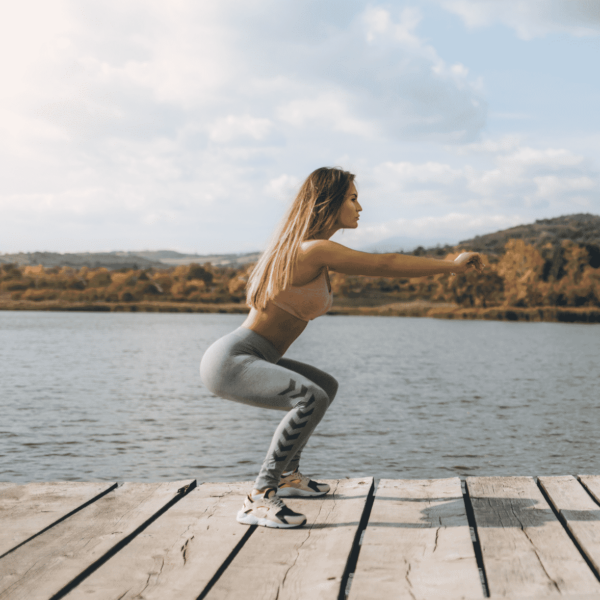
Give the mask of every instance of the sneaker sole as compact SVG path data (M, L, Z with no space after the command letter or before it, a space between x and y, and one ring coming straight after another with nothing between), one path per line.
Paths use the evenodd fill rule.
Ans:
M256 525L268 527L273 528L295 528L303 526L306 522L306 517L303 522L298 524L292 524L276 523L267 519L263 518L259 518L241 511L238 512L236 520L240 523L248 525Z
M295 488L288 487L286 488L278 488L277 493L277 497L319 497L327 494L330 491L317 492L310 490L303 490Z

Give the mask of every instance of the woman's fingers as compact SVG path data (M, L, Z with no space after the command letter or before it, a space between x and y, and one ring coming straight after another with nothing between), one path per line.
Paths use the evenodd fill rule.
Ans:
M473 267L479 272L481 273L485 267L485 266L481 257L480 254L472 252L461 253L454 261L454 262L461 266L460 267L459 272L463 273L467 271L469 267Z
M479 254L475 254L468 260L467 265L470 266L474 267L478 272L482 272L484 268L484 265L480 255Z

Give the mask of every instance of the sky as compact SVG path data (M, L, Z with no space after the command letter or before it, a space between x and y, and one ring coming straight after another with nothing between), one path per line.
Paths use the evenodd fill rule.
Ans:
M263 249L302 181L318 166L338 166L355 173L362 211L359 229L335 233L334 240L354 248L387 249L453 243L527 222L574 213L600 214L600 3L596 0L428 0L377 2L351 0L19 0L0 8L0 252L65 252L170 249L203 254L252 252Z

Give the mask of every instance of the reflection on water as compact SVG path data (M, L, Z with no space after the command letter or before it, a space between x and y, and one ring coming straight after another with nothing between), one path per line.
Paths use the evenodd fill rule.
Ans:
M595 326L543 323L519 323L341 316L314 320L285 356L314 364L334 375L340 382L339 394L304 451L302 470L317 477L433 478L460 475L534 475L600 473L600 461L596 447L600 426L596 417L600 379L600 330ZM152 481L196 478L200 481L236 481L254 478L281 414L216 398L203 388L197 369L203 351L216 339L240 325L245 315L0 312L2 383L0 429L0 481L90 480Z

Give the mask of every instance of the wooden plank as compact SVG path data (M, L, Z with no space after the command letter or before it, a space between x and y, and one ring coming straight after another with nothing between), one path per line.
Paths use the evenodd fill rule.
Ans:
M468 477L467 483L475 517L491 597L569 594L600 594L600 585L547 503L532 477Z
M34 535L42 531L101 494L116 486L116 483L98 482L93 483L73 482L54 482L50 483L31 483L23 485L10 484L0 487L0 557Z
M415 600L454 600L484 597L464 504L460 478L433 480L380 480L360 552L350 591L349 600L407 598Z
M600 503L600 475L578 475L578 477L581 482L597 502Z
M548 495L556 511L560 513L573 536L577 541L583 551L596 570L600 572L600 508L577 480L571 476L563 476L559 477L539 477L539 482Z
M45 600L62 591L88 569L136 531L144 523L178 496L178 490L184 490L195 482L189 481L150 484L140 483L127 483L104 496L0 559L0 599L21 600Z
M243 537L253 531L234 520L237 512L243 503L245 494L252 489L252 482L242 483L205 483L191 492L155 521L142 533L66 596L68 600L88 599L93 600L124 600L142 597L146 600L172 598L179 600L196 600L200 594Z
M337 600L343 575L369 492L373 484L372 478L329 481L333 491L321 498L303 499L285 499L289 507L306 515L309 522L303 528L282 530L258 527L208 594L206 600L228 599L237 600Z
M600 600L600 596L597 594L560 594L558 592L550 594L546 593L525 596L521 595L495 596L504 600Z

